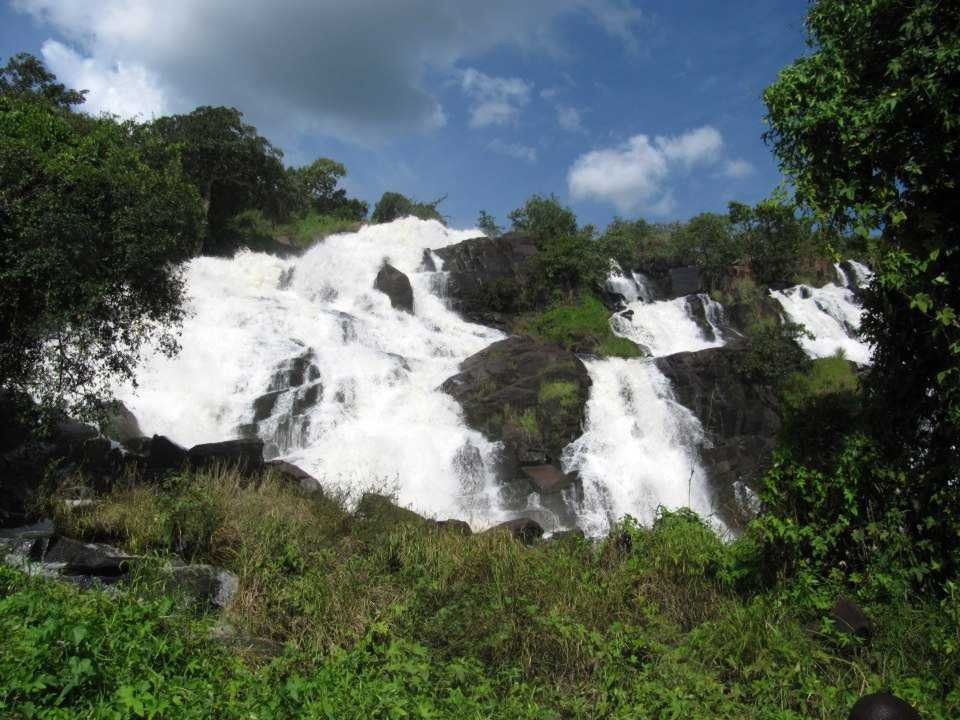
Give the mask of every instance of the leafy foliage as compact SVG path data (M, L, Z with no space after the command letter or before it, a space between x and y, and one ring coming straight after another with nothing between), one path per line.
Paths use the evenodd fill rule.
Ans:
M61 83L56 83L56 77L49 71L41 60L28 53L19 53L8 60L7 64L0 69L0 95L12 98L29 99L41 98L57 107L67 110L84 102L87 91L70 89Z
M441 198L430 203L416 202L399 193L391 192L385 192L374 208L371 219L375 223L386 223L403 217L412 216L425 220L436 220L444 224L444 220L437 207L445 198Z
M959 259L955 239L960 231L960 210L956 201L960 142L960 6L928 0L908 3L885 0L866 3L820 0L812 5L807 20L811 52L784 70L764 94L771 128L767 135L796 190L798 200L817 214L818 220L868 236L877 235L879 256L874 282L866 297L865 336L876 346L865 386L876 421L872 430L886 451L914 476L909 493L930 524L917 517L907 525L921 543L933 542L943 562L952 557L960 537L933 518L956 517L960 511L960 330Z
M1 96L0 101L0 359L2 387L31 393L46 406L73 405L78 412L98 406L111 380L131 380L141 347L148 341L169 354L177 349L175 329L182 317L182 281L176 264L190 257L200 245L203 215L197 194L182 173L177 158L151 135L137 137L131 125L73 115L46 102L28 98Z
M327 158L319 158L309 165L298 168L290 168L287 172L295 194L295 205L297 214L304 215L311 213L336 217L346 220L361 221L366 217L368 210L367 204L363 201L347 198L345 189L337 187L338 183L347 173L346 168L340 163Z
M477 227L488 237L496 237L502 234L503 230L496 222L495 218L484 210L480 210L477 221Z
M284 220L296 209L299 198L291 187L290 180L281 162L282 152L257 133L256 128L244 122L242 113L235 108L202 106L187 114L159 118L140 131L145 134L156 134L164 144L177 147L184 170L197 189L205 205L207 221L206 251L213 253L230 252L236 245L230 233L230 221L243 210L259 209L271 220Z

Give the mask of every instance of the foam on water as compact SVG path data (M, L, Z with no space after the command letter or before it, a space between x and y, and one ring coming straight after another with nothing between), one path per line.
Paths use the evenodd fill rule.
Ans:
M854 288L863 286L868 283L872 275L868 267L853 261L848 261L854 276L851 280L840 265L835 266L841 285L830 283L820 288L799 285L780 291L771 290L771 294L780 304L791 321L803 325L813 337L801 337L800 343L806 353L812 358L829 357L840 351L850 360L862 365L871 364L871 347L859 338L859 329L863 311L854 293Z
M504 336L497 331L466 322L447 308L435 291L443 285L442 274L421 269L423 251L477 236L477 231L451 231L436 222L409 218L327 238L299 258L285 260L244 251L232 259L196 258L186 268L189 317L184 326L181 352L176 358L150 357L139 373L140 389L123 388L117 393L138 418L144 432L163 434L186 446L238 436L238 427L253 421L253 401L267 391L277 367L311 349L321 385L317 403L303 413L308 421L284 455L327 485L357 493L367 488L395 492L400 503L435 516L457 516L481 527L502 519L493 473L498 446L464 424L458 403L436 388L457 371L460 361ZM374 280L384 259L409 276L414 292L415 315L393 309L387 296L373 289ZM269 440L285 407L279 402L272 417L260 422L259 433Z
M625 359L612 358L584 361L593 382L588 402L585 433L564 450L564 471L578 470L583 486L583 497L577 508L578 524L586 533L596 536L607 532L611 524L628 513L643 523L651 523L659 506L673 509L686 505L706 517L712 513L706 473L699 460L699 449L706 441L701 423L690 410L676 402L669 382L651 358ZM722 309L704 296L647 302L641 299L650 289L642 275L627 307L633 312L632 319L616 313L611 319L612 331L646 348L655 356L723 346L722 334L716 324ZM688 302L701 303L710 329L707 333L691 317ZM608 281L608 289L615 285L610 280L619 279L624 286L629 280L616 271Z

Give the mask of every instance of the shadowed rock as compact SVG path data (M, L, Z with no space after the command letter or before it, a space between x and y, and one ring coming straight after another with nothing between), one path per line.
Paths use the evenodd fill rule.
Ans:
M869 619L857 604L840 596L831 610L831 617L839 631L865 638L871 634L872 626Z
M497 525L485 531L489 533L498 532L504 532L508 533L516 540L528 545L532 544L538 540L543 536L544 531L541 525L535 521L529 518L518 518Z
M259 470L263 464L263 441L258 438L241 438L221 442L201 444L193 447L189 450L188 455L191 465L195 467L206 467L216 464L237 468L241 472L253 472Z
M525 466L521 468L523 474L540 493L544 494L560 492L570 486L575 480L575 475L565 473L552 464L544 465Z
M413 314L413 291L408 277L403 273L388 263L384 263L376 277L374 287L388 296L393 308Z
M920 713L904 701L888 692L880 692L863 696L856 702L848 716L848 720L920 720Z

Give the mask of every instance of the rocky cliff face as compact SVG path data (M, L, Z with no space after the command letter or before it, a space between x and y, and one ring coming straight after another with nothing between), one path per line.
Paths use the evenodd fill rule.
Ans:
M564 447L581 434L591 381L583 363L573 352L526 337L513 337L493 344L461 363L461 372L445 381L441 388L459 401L469 424L490 437L504 442L505 450L500 475L505 485L512 485L524 496L533 490L547 496L569 487L576 479L560 470L560 457Z
M708 471L718 510L726 523L737 528L750 516L749 496L769 464L781 423L773 390L746 378L738 367L738 356L745 351L735 347L720 347L694 352L680 353L657 359L656 364L672 384L677 400L691 410L700 420L707 434L709 443L702 451L702 459Z

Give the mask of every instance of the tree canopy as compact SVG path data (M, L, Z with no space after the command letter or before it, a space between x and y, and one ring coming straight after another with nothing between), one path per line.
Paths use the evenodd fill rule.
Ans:
M0 95L11 97L15 96L36 98L41 97L64 110L85 102L86 90L67 89L62 83L56 82L56 78L39 59L28 53L19 53L8 60L7 64L0 69Z
M872 430L888 454L909 470L910 480L885 495L889 502L902 502L908 513L908 527L938 552L957 546L960 503L960 324L956 315L960 304L960 205L957 201L960 161L960 4L934 0L849 2L845 0L819 0L812 5L806 22L811 53L784 69L764 94L770 127L767 137L794 187L799 202L812 211L819 222L851 229L876 243L878 259L875 276L865 302L864 334L876 349L865 387L876 419Z
M30 393L45 405L89 411L104 398L110 381L132 379L139 352L148 340L167 353L177 349L175 330L182 317L183 282L177 264L196 253L202 236L203 219L200 198L181 170L178 158L153 137L138 136L131 124L72 114L41 89L37 96L26 93L0 94L0 389Z

